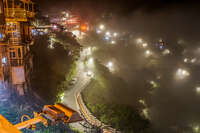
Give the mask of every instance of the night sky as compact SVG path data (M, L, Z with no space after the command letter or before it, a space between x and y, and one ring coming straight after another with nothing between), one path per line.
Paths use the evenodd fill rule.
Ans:
M40 6L42 11L48 10L49 11L56 12L56 9L62 9L67 7L68 8L74 8L78 9L82 11L86 10L87 11L89 10L97 13L100 11L110 11L114 12L121 13L124 15L125 15L129 14L138 9L143 9L149 12L150 11L157 11L170 8L180 8L185 7L183 8L196 7L194 6L198 7L199 2L196 1L198 0L35 0L36 3Z

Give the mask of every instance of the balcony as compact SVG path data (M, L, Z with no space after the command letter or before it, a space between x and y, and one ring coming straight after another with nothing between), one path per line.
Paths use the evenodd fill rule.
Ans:
M22 8L6 8L5 17L8 19L16 19L18 21L27 21L28 18L34 18L35 14L34 12L29 11L25 10Z

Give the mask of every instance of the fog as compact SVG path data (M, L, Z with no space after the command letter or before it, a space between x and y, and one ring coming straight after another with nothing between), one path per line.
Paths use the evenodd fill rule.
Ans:
M45 7L44 1L40 4L44 12L48 11L54 13L68 7L75 9L83 10L83 13L89 16L98 17L99 13L105 13L105 11L113 11L113 17L106 22L112 26L112 28L128 36L128 40L126 42L122 42L112 50L108 51L108 53L102 53L106 56L114 59L119 69L118 73L116 75L124 79L128 86L126 89L121 90L117 89L115 95L121 96L120 102L124 104L129 104L135 106L137 100L141 98L146 100L149 110L151 121L157 130L157 132L166 133L174 132L191 131L195 125L200 125L200 109L198 106L200 103L200 95L196 94L195 87L199 85L199 72L200 74L199 66L200 64L184 64L183 60L186 55L195 55L198 59L200 55L197 49L200 44L199 33L200 35L200 22L199 13L200 9L197 2L193 1L162 1L162 0L153 2L140 0L136 0L132 3L128 2L114 3L113 1L109 2L114 6L107 5L105 1L95 3L95 2L90 3L89 1L78 1L65 3L64 1L59 2L52 1ZM143 50L137 48L135 40L139 37L143 38L150 46L155 55L150 58L145 58ZM164 41L166 47L172 51L172 55L165 57L163 57L160 51L153 48L161 37ZM190 72L190 76L186 79L182 81L176 80L174 76L176 71L179 67L188 69ZM149 83L151 80L155 81L160 85L155 89L151 90ZM96 10L90 8L91 4L95 6ZM129 44L126 47L125 43Z

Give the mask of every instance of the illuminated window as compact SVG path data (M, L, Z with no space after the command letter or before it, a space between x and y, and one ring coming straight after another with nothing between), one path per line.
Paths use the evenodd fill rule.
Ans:
M10 58L15 58L16 57L16 53L14 52L10 52Z

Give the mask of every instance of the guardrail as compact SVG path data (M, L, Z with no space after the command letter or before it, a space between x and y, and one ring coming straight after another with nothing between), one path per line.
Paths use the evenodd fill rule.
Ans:
M80 108L80 112L84 115L85 119L92 125L99 127L103 130L103 133L122 133L118 131L115 131L117 130L113 128L107 125L106 125L100 121L94 116L93 116L89 110L87 108L84 102L83 101L81 94L79 94L81 93L77 94L77 102Z

